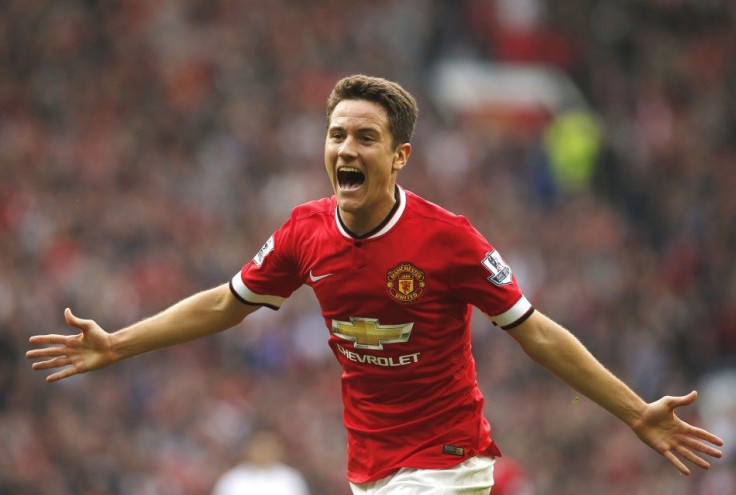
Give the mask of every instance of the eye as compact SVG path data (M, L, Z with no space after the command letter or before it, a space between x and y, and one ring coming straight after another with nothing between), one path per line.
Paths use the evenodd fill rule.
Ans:
M358 139L360 142L367 143L372 143L377 141L378 139L376 135L370 132L365 132L367 133L362 133L358 135Z

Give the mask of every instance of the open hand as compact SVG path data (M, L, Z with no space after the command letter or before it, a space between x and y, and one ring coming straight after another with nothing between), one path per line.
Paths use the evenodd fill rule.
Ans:
M110 335L101 328L95 321L76 317L69 308L65 308L64 315L67 324L80 330L77 335L60 335L56 334L38 335L30 337L29 342L33 345L43 345L47 347L27 351L26 357L30 359L39 358L49 358L45 360L33 363L32 368L36 370L61 369L45 378L47 382L54 382L81 373L98 369L113 363L116 359L110 343Z
M723 441L719 437L703 429L693 426L682 420L675 413L676 408L692 404L697 399L697 392L694 391L685 396L677 397L666 396L647 405L640 418L632 427L637 436L645 443L660 453L684 475L690 475L690 469L684 464L683 459L703 469L707 469L711 466L700 454L719 458L723 455L720 450L709 445L705 442L718 446L723 446Z

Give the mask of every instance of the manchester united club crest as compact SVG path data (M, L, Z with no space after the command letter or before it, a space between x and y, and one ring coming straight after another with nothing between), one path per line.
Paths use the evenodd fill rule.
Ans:
M396 300L403 303L412 303L418 300L424 291L426 285L425 274L422 270L409 263L402 263L391 269L387 274L387 281L386 283L389 294Z

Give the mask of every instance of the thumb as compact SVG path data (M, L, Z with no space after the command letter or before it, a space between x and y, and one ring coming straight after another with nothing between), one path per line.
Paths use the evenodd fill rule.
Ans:
M67 324L72 327L75 327L83 331L88 330L91 321L79 318L72 313L71 309L67 307L64 311L64 317Z
M673 397L669 405L672 409L683 406L686 406L691 404L696 400L698 395L697 391L693 390L688 394L684 396L677 397Z

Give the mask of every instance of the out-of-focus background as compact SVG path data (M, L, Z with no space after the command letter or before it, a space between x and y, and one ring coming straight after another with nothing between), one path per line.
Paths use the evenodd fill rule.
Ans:
M239 461L245 439L264 426L285 438L286 462L302 472L313 494L348 495L338 365L325 344L327 333L311 292L300 290L278 313L262 308L239 327L207 340L139 357L104 370L48 386L23 356L30 334L68 332L61 313L66 306L114 331L191 293L228 281L300 202L330 194L322 163L325 99L338 77L359 72L395 79L416 95L422 108L411 160L399 180L405 187L469 218L511 263L528 298L542 310L573 330L594 353L647 400L701 390L700 400L681 414L731 441L709 473L683 477L616 420L545 373L522 354L509 337L478 316L473 334L478 373L495 437L506 456L498 463L505 494L736 494L736 4L727 0L409 0L288 2L284 0L6 0L0 3L0 495L112 494L187 495L208 494L218 477Z

